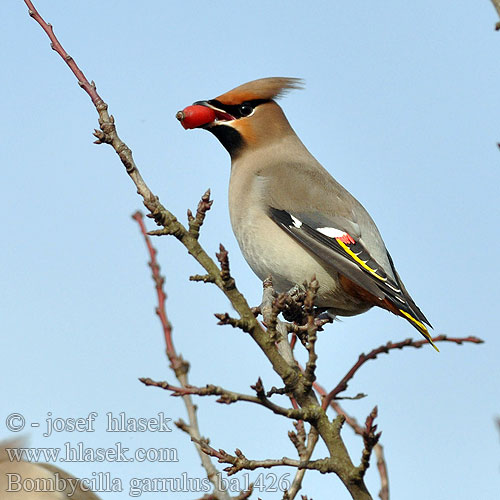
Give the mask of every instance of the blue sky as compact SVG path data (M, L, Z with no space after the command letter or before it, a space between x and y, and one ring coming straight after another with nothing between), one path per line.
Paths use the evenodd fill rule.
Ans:
M215 200L200 240L212 255L221 241L229 249L233 276L252 304L260 303L261 285L243 260L231 231L227 209L229 157L214 137L202 131L185 132L174 117L176 111L197 100L213 97L244 82L264 76L304 77L307 88L289 95L281 103L298 135L323 165L365 205L375 219L408 289L435 327L435 333L456 336L478 335L487 341L481 346L440 345L440 355L430 348L396 352L363 366L346 394L367 393L366 398L344 404L361 421L377 403L393 499L497 499L500 483L500 441L493 419L499 414L498 255L500 133L498 99L500 34L493 31L496 16L490 2L342 2L157 2L71 2L39 0L35 4L109 105L145 179L164 204L183 220L186 209L193 208L208 186ZM0 201L3 225L0 310L2 330L0 439L14 436L5 428L5 416L18 411L30 422L44 422L47 417L85 417L92 411L98 412L95 433L59 433L45 438L37 428L27 433L33 447L60 447L67 442L89 446L166 447L179 449L178 463L71 463L64 467L80 478L104 471L123 480L123 494L102 493L102 499L126 498L131 477L204 477L196 452L183 433L106 433L106 412L125 413L130 417L186 417L182 401L136 381L142 376L174 381L166 361L144 244L130 215L142 204L112 149L93 144L92 130L98 125L96 111L64 63L51 51L45 34L28 16L23 2L3 2L0 9L4 23L0 36L3 59L1 138L3 191ZM178 350L190 361L192 384L214 383L246 393L260 375L267 387L280 383L257 348L243 333L217 326L212 313L231 310L228 302L214 287L188 282L188 276L201 270L173 238L155 239L169 296L167 306ZM198 401L201 432L210 437L213 446L232 452L237 446L253 459L294 454L286 433L292 424L245 404L222 406L207 399ZM319 382L328 387L334 386L360 355L383 343L417 335L409 324L379 309L329 326L319 339ZM303 492L313 498L349 498L337 477L310 473ZM360 456L361 443L347 427L344 436L354 460ZM367 473L367 484L375 497L379 490L375 465ZM195 493L182 493L175 498L197 498ZM260 492L265 499L279 496Z

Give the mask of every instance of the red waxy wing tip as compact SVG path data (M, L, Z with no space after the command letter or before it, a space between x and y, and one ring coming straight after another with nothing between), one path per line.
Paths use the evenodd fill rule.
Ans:
M337 238L337 240L339 240L346 244L354 244L355 242L355 240L347 233L346 233L340 237Z

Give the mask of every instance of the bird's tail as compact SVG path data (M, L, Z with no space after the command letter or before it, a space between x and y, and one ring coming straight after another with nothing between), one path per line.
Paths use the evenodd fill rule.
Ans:
M399 309L400 315L409 321L427 340L434 348L438 353L439 350L434 343L428 329L425 324L418 320L411 314L403 309Z

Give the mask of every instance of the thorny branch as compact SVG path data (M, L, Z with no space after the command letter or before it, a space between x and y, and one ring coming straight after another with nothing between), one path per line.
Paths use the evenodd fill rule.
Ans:
M167 348L167 354L181 386L174 389L184 398L190 419L189 425L179 421L178 426L187 432L203 451L202 456L213 456L232 465L231 470L235 469L292 465L301 471L309 469L335 473L342 481L354 499L359 500L371 499L363 480L371 448L378 446L373 443L375 434L372 423L368 422L364 433L366 454L360 467L355 467L339 434L346 417L340 415L333 420L329 419L326 410L335 397L347 387L347 383L363 363L388 350L407 346L420 347L427 341L405 341L398 344L389 344L362 356L348 374L323 400L323 405L319 405L313 389L317 356L314 349L317 334L322 325L316 318L311 321L312 312L306 313L307 320L305 325L301 323L285 326L305 345L309 355L305 371L301 370L290 353L286 336L277 317L281 309L286 314L298 313L288 308L287 299L276 297L273 301L269 318L264 317L267 329L263 328L255 316L258 310L250 308L245 298L239 291L230 273L227 251L221 246L217 258L219 265L208 255L198 242L200 228L211 205L208 191L202 198L195 217L188 211L188 228L181 224L173 214L165 208L144 181L137 168L130 149L118 136L113 116L108 114L108 107L97 92L94 82L89 82L74 60L69 56L57 39L51 25L45 22L29 0L25 0L31 17L42 27L51 41L51 46L66 62L82 87L90 97L99 115L99 129L94 132L97 144L105 143L111 145L119 157L149 212L148 217L153 218L161 229L147 233L154 235L170 234L176 237L205 270L206 274L193 276L193 280L214 283L226 296L240 317L235 319L226 314L217 316L222 324L230 324L247 332L262 350L284 383L284 393L290 395L294 409L301 420L296 424L300 427L305 421L312 425L307 445L302 431L296 433L291 438L296 446L300 460L284 458L275 460L249 460L238 450L235 456L215 450L200 436L195 408L190 398L196 389L189 386L187 379L188 364L176 354L172 339L171 327L161 304L165 299L155 255L150 248L152 272L154 276L159 302L157 312L162 322ZM310 461L310 456L319 435L327 447L329 457L319 460ZM270 401L263 403L270 395L262 397L263 391L257 383L255 387L258 403L264 406L273 405ZM445 340L457 343L466 342L480 343L479 338L449 339L438 336L434 341ZM285 498L292 499L300 487L302 477L297 474L291 489L295 488L293 496L285 492ZM216 470L210 461L206 468L209 477ZM214 492L216 498L229 498L226 492ZM244 491L239 498L247 498L249 493ZM220 397L229 397L228 391L223 391Z

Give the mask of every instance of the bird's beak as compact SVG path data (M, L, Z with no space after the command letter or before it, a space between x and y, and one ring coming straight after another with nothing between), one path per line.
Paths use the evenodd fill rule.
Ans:
M216 107L207 101L197 101L176 114L176 118L180 121L182 126L186 129L201 128L207 128L222 122L228 122L234 120L235 117L223 110Z

